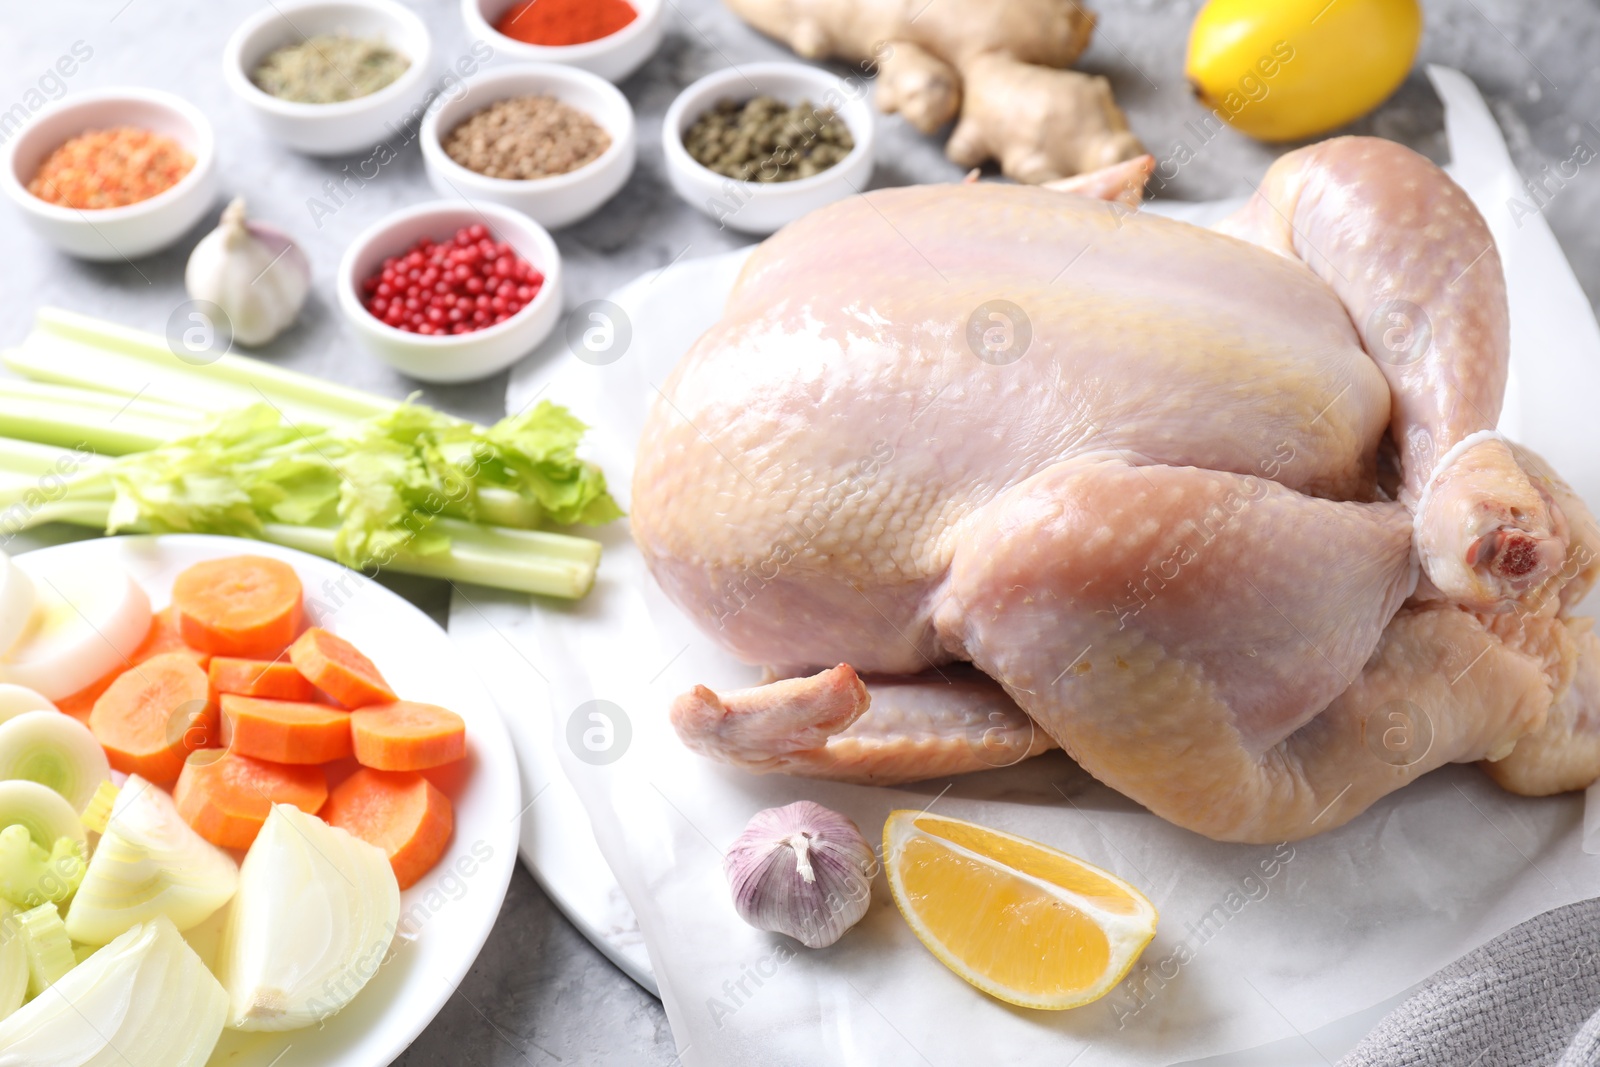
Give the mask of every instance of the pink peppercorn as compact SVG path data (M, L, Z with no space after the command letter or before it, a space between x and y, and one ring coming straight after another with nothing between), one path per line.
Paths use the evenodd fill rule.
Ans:
M545 277L504 242L495 242L485 225L475 224L461 228L447 241L437 242L425 236L404 253L386 259L380 269L362 283L362 304L375 318L399 329L424 335L469 333L503 321L516 314L539 294Z

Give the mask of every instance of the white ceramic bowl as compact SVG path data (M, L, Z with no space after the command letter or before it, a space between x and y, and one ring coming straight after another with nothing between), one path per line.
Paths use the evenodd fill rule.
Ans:
M430 202L401 210L379 221L354 239L341 261L336 281L338 302L345 315L367 346L401 372L422 381L448 383L480 379L505 368L540 344L556 326L562 312L563 286L560 254L552 238L542 227L515 211L493 204L471 205L459 200ZM495 239L505 241L546 278L538 294L515 315L501 323L462 335L420 335L391 327L367 311L360 300L359 285L382 267L384 259L403 253L424 235L440 242L451 239L461 227L477 223L487 225Z
M217 195L215 139L209 123L198 109L176 95L152 89L122 87L73 95L40 112L9 142L0 161L0 182L34 229L66 253L85 259L103 261L130 260L172 245L211 210ZM51 204L29 193L26 186L48 155L67 140L87 131L118 126L136 126L174 139L194 157L194 166L184 178L162 193L141 202L117 208L82 210Z
M744 64L706 75L682 91L664 116L662 134L669 181L683 199L729 227L748 233L767 234L816 209L866 189L874 166L874 116L861 83L854 88L824 69L790 62ZM807 99L817 107L831 107L850 130L856 145L844 160L822 173L789 182L761 183L736 181L712 171L691 158L682 138L698 117L724 99L743 101L764 94L793 105Z
M419 111L418 104L431 71L432 42L423 21L407 7L392 0L286 0L272 3L245 21L230 38L224 50L224 76L232 91L247 104L271 136L298 151L312 155L343 155L366 149L391 136ZM406 71L391 84L364 97L328 104L299 103L280 99L257 87L250 79L251 72L272 50L329 32L379 38L411 61Z
M627 181L635 165L637 147L634 114L624 95L602 77L570 67L550 64L521 64L493 69L466 80L460 93L427 113L419 138L430 183L442 197L499 203L517 209L548 228L558 228L586 218L617 193ZM612 144L600 157L574 171L544 178L522 180L487 177L458 164L443 151L443 140L457 125L498 100L533 95L550 95L588 114L611 135Z
M469 36L490 43L497 55L516 61L559 63L591 72L613 82L620 82L636 70L656 52L664 37L664 0L629 0L639 14L634 20L616 33L592 42L563 46L544 46L524 43L501 33L493 27L517 0L462 0L462 11Z

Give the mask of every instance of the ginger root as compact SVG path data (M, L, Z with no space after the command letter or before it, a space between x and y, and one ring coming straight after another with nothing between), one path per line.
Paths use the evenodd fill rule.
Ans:
M783 41L801 55L811 59L838 58L857 63L875 59L883 42L913 44L959 69L974 55L1001 52L1021 61L1059 68L1071 65L1088 46L1095 20L1076 0L933 0L817 0L727 0L728 7L739 17L763 33Z
M1005 174L1019 181L1039 184L1106 167L1142 155L1145 151L1114 102L1108 81L1103 77L1036 66L997 55L983 55L967 65L961 118L945 147L949 159L962 166L975 166L990 158L998 158Z
M1104 79L1064 71L1088 46L1095 20L1076 0L825 0L725 0L733 12L760 31L788 43L798 54L811 59L837 58L878 67L877 105L885 112L897 112L921 132L931 133L960 114L960 120L947 146L948 157L969 167L996 158L1006 176L1038 184L1140 156L1144 149L1128 129Z
M877 106L885 113L899 113L920 132L931 134L956 116L961 106L961 78L953 67L916 45L900 41L880 61L876 95Z

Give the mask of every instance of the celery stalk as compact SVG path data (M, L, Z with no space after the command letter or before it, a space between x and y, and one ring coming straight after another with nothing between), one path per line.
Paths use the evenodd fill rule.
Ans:
M109 780L100 783L89 803L80 815L80 820L88 831L104 834L121 790Z
M27 957L20 927L16 920L18 909L6 901L0 899L0 1023L20 1008L26 999L29 974Z
M197 427L201 419L169 405L38 382L8 381L0 384L0 435L70 448L82 445L102 454L115 455L151 449Z
M29 995L36 996L68 974L78 964L56 904L47 902L16 915L14 920L20 932L29 967Z
M241 357L225 357L202 368L188 367L166 351L164 364L36 330L18 347L7 350L0 359L15 373L30 379L128 397L139 396L199 411L221 411L267 401L278 407L292 422L325 425L346 419L366 417L373 411L343 409L335 402L322 404L308 386L297 390L265 379L253 385L244 374L225 374L224 361ZM278 374L290 373L270 368Z
M85 447L102 456L116 456L152 449L195 431L204 421L203 415L162 402L37 381L0 379L0 437L23 443L37 443L65 447ZM541 520L538 510L514 492L491 486L477 488L475 521L490 525L527 529L536 527ZM445 513L464 519L469 517L462 506L452 504ZM8 472L0 469L0 488ZM0 439L0 450L8 442Z
M591 587L601 548L594 540L533 529L548 522L603 522L618 514L597 469L574 459L573 446L584 427L561 408L524 413L486 428L241 357L227 356L200 367L181 362L160 337L58 309L42 309L27 340L0 359L31 381L0 381L0 533L56 520L114 530L171 529L248 534L331 558L379 561L397 571L564 597L580 597ZM282 428L255 439L206 427L252 426L250 407L275 409ZM438 464L462 465L470 492L459 496ZM334 528L326 482L328 465L339 475L338 528ZM490 448L490 463L481 476L469 449ZM422 525L398 529L406 507L419 508ZM420 502L429 483L437 486L438 511ZM108 464L107 456L137 455L133 466Z
M109 419L118 420L126 414L137 414L156 422L188 425L202 421L203 413L181 406L144 397L129 398L113 393L26 379L0 379L0 389L7 395L22 399L35 399L60 404L74 404L90 408L105 414Z
M19 824L0 829L0 897L19 907L35 907L43 903L60 902L70 897L81 882L88 858L87 848L83 840L70 837L58 837L48 849L33 839L27 827Z
M572 599L583 597L591 589L602 546L592 539L542 531L503 528L440 518L433 520L451 542L443 551L425 554L401 550L385 567L398 572ZM12 476L0 482L0 533L9 533L54 521L105 529L113 501L110 483L99 469L106 461L92 456L86 469L67 481L63 496L29 507L26 494L38 492L38 476L75 457L69 450L0 438L0 473ZM268 523L262 527L263 540L336 560L336 529Z
M484 526L439 518L435 522L449 531L451 542L443 551L423 554L402 550L385 566L397 572L570 599L582 598L591 589L601 550L600 543L590 539L543 532ZM336 558L334 529L268 524L263 527L264 540L331 559Z
M25 385L54 385L62 402L75 398L92 405L105 394L136 398L130 412L139 414L138 429L150 437L140 444L110 428L96 434L86 419L69 416L80 436L74 440L65 430L53 432L48 424L6 423L0 400L0 435L69 446L85 443L100 454L118 455L147 449L191 431L195 421L191 413L217 414L264 401L278 408L292 422L329 428L394 409L396 402L244 357L227 356L203 367L178 362L161 337L60 309L44 308L37 313L36 328L21 347L0 353L0 362L32 382L0 382L0 397ZM487 524L523 528L535 527L541 518L517 493L484 486L477 493L478 518ZM172 430L155 442L156 421L171 415ZM458 508L450 512L466 518Z
M261 401L263 395L284 409L291 418L301 419L291 408L304 408L304 420L323 425L381 414L396 406L394 402L360 391L246 357L227 355L198 368L180 362L162 337L65 310L46 307L36 314L36 332L29 339L43 335L100 352L102 366L117 372L101 382L82 380L71 383L136 396L148 381L150 397L190 406L195 395L181 385L230 390L232 398L223 403L202 405L206 410L223 410ZM181 383L175 393L167 390L173 382Z
M36 484L38 477L53 471L59 474L75 472L103 465L104 460L92 454L74 453L71 449L0 436L0 475L31 479L30 484Z

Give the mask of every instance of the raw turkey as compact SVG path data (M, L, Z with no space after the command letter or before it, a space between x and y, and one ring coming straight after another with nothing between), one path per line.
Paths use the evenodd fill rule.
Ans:
M1058 745L1091 774L1168 820L1220 840L1296 840L1346 822L1384 795L1444 763L1478 761L1505 788L1531 795L1583 788L1600 775L1600 647L1589 620L1568 615L1595 581L1600 534L1585 506L1541 459L1495 432L1507 373L1508 319L1503 272L1487 225L1462 190L1426 158L1384 140L1342 137L1282 156L1247 206L1213 231L1126 209L1118 182L1089 176L1069 191L986 183L879 190L824 209L780 231L750 257L719 323L697 342L662 388L641 439L631 529L660 586L709 634L741 660L770 668L771 684L731 693L698 686L671 708L679 736L705 755L757 770L890 784L1009 764Z

